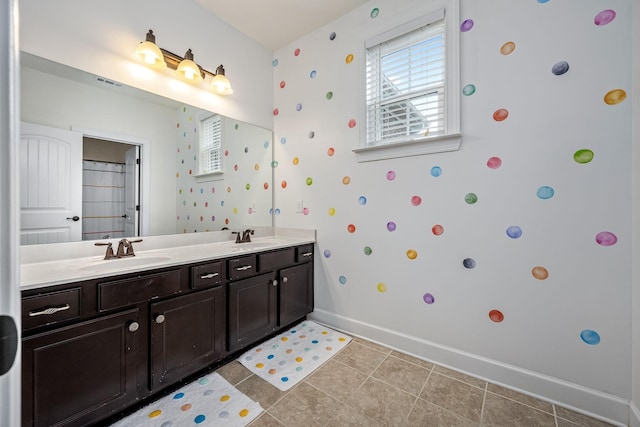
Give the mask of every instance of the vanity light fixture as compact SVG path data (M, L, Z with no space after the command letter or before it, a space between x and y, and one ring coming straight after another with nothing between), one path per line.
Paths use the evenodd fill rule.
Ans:
M160 69L167 67L175 70L182 80L192 83L199 83L203 81L207 75L211 77L210 88L213 92L222 95L228 95L233 93L233 91L222 64L217 68L215 74L201 67L195 62L192 50L189 48L185 54L184 58L164 49L158 47L155 43L155 36L152 30L149 30L146 36L146 40L140 44L136 50L136 55L148 65L153 68Z

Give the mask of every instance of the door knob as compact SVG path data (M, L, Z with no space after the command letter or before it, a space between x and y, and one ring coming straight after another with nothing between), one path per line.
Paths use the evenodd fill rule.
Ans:
M160 324L162 324L165 320L165 316L161 314L159 315L157 315L155 319L155 323Z
M69 220L73 220L74 222L79 221L80 217L78 216L74 216L72 217L68 217L65 219Z
M288 278L287 277L283 277L282 279L282 283L285 284L288 282Z
M278 284L278 281L277 280L273 280L272 283L272 284L275 288Z
M140 324L137 322L134 321L129 324L128 329L131 332L136 332L139 328Z

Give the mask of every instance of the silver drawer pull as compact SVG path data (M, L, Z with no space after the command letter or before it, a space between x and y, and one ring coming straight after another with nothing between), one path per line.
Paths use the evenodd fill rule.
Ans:
M236 267L235 270L238 271L245 271L252 268L252 266L250 265L246 265L241 267Z
M311 252L306 252L302 254L300 254L304 257L308 257L313 255L313 253Z
M61 311L68 310L71 306L68 304L63 305L65 306L47 308L43 310L39 311L31 311L28 313L29 317L33 317L43 315L51 315Z
M217 273L211 273L200 276L200 279L210 279L215 277L219 275L219 273L215 272Z

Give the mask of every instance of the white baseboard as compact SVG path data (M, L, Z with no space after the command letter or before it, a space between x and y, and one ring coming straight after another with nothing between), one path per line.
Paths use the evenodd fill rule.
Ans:
M640 410L634 401L631 401L630 405L629 416L630 421L629 424L630 427L640 427Z
M441 345L380 327L368 324L316 308L309 318L346 333L372 341L414 356L488 381L584 414L621 427L628 426L630 414L634 409L636 424L630 424L634 427L640 427L640 413L634 404L630 411L629 401L619 397L538 373L506 364L477 355Z

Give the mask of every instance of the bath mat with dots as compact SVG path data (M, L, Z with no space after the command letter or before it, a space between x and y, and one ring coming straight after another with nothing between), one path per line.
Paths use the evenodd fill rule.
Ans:
M303 321L302 323L248 351L237 360L248 369L282 391L287 390L302 380L343 348L351 341L351 337L311 321Z
M242 427L247 425L263 412L261 406L236 389L217 373L211 373L156 401L112 425L118 427L140 427L147 426L152 427L217 426Z

